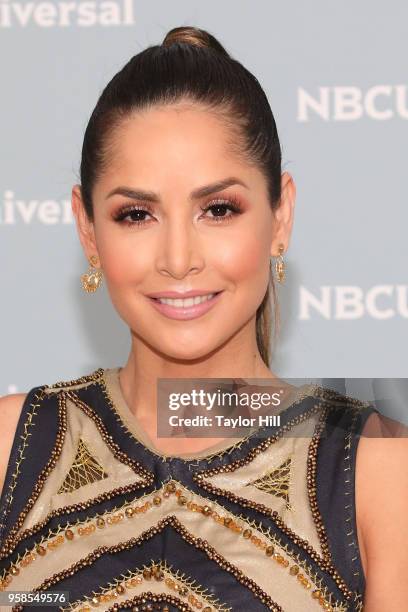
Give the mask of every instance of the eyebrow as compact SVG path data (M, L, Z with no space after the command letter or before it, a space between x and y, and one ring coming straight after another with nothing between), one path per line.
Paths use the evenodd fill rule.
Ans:
M203 186L192 191L190 197L192 200L199 199L226 188L235 184L239 184L248 189L249 189L248 185L243 181L236 177L229 177L208 185ZM155 193L151 191L146 191L141 189L128 187L124 186L120 186L110 191L106 198L107 199L116 194L126 197L159 203L161 198Z

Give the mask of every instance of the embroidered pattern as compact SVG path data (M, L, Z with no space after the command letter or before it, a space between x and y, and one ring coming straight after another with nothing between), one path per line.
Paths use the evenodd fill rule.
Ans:
M82 438L79 438L75 457L71 467L64 480L57 492L58 494L71 492L83 486L103 479L108 477L108 475L96 458L92 456L91 452Z
M192 605L194 609L215 612L232 612L232 608L221 602L210 590L171 565L164 560L159 563L152 563L144 566L135 571L129 571L117 578L106 587L102 588L97 592L93 591L92 595L80 600L74 601L66 607L60 608L61 612L75 612L87 606L97 607L102 603L116 600L124 594L130 595L130 591L138 587L142 588L150 582L160 582L180 595ZM115 604L123 607L124 601ZM137 596L145 595L145 591Z
M269 610L282 611L269 586L261 585L249 569L225 549L212 530L220 528L204 521L213 521L242 539L242 552L250 548L263 564L262 556L287 573L287 579L304 589L321 608L330 612L356 612L362 609L362 594L357 592L360 581L344 580L333 561L317 498L317 463L320 439L331 410L352 410L354 418L351 430L358 429L358 416L365 403L323 388L313 387L310 405L295 414L276 434L251 447L251 434L230 447L201 458L187 459L157 455L137 440L129 430L113 402L104 378L104 370L100 369L87 376L42 387L32 404L26 426L32 426L31 419L41 413L45 423L45 411L36 410L47 396L55 394L55 406L58 410L58 431L48 462L37 478L0 551L0 558L12 563L0 578L0 590L8 590L13 579L22 581L21 572L27 571L29 580L33 569L23 569L32 564L41 564L44 555L55 554L55 564L49 559L51 571L45 571L32 590L41 591L72 577L83 569L87 570L104 559L107 564L103 587L82 594L75 604L87 610L112 600L112 611L118 609L114 599L121 599L121 609L143 606L174 605L185 612L192 610L226 611L222 589L214 592L201 577L198 582L167 564L166 559L133 567L133 572L125 565L111 577L109 560L113 554L136 547L145 547L149 555L149 540L169 527L177 531L184 541L206 554L208 560L235 577L245 591L249 590ZM322 550L321 556L310 544L287 526L278 512L229 490L218 488L205 479L220 472L229 473L249 463L292 427L312 416L316 416L316 425L307 455L307 491L310 507ZM95 424L102 438L117 459L131 468L142 480L130 485L119 482L117 488L69 506L55 509L30 528L18 533L28 512L34 505L57 461L70 423L67 419L66 402L68 398ZM100 461L92 448L91 441L78 435L79 431L69 431L69 436L78 442L70 469L62 474L62 484L57 480L58 494L73 492L86 485L111 477L106 460ZM293 503L291 480L296 457L287 453L274 469L261 470L245 484L283 500L288 510ZM116 523L137 520L138 515L149 521L149 514L164 503L171 494L176 496L178 505L150 527L129 539L132 530L118 530L119 537L115 538ZM346 485L353 486L348 474L354 462L350 455L352 438L346 427L344 472ZM194 522L191 532L182 515L188 510L202 515L203 533ZM74 555L69 563L61 562L64 557L64 546L75 547L77 540L84 547L80 557ZM214 499L220 495L240 506L232 510ZM111 539L102 542L97 538L98 530L111 529ZM24 458L30 455L30 432L25 431L23 451L27 448ZM157 464L159 459L176 467L177 481L171 477L171 468ZM158 592L155 582L163 579L163 591L175 590L176 594ZM93 391L81 399L80 387L93 386ZM357 538L351 527L346 534L353 546ZM247 508L260 512L256 519L247 517ZM64 520L49 527L48 521L61 515ZM230 459L232 452L245 449L247 442L250 449ZM108 407L117 419L104 419ZM351 514L354 500L349 497L346 508ZM108 509L94 507L111 499ZM17 545L30 538L29 549ZM15 477L12 486L25 484ZM124 443L117 422L127 437ZM358 551L350 550L353 563ZM156 488L141 495L142 488ZM23 606L14 606L15 612L23 610ZM33 539L34 534L45 531L37 538ZM358 564L354 576L358 577ZM260 495L252 490L252 496Z
M331 562L331 557L324 525L316 502L316 481L317 451L321 433L328 413L328 408L322 409L318 402L311 408L289 421L274 435L264 439L259 445L251 449L246 456L237 460L226 467L222 466L194 473L193 478L199 486L213 494L225 496L229 500L240 504L245 507L250 507L267 516L273 520L279 529L287 535L299 546L305 550L321 569L325 569L332 577L348 601L352 598L353 593ZM232 492L216 486L205 479L221 472L231 472L249 463L260 453L283 436L285 432L315 413L320 413L313 437L309 445L308 456L307 482L310 506L323 552L323 557L312 547L308 541L302 538L286 525L278 513L265 505L239 496Z
M180 535L185 541L203 552L223 569L233 575L241 584L249 589L253 595L265 604L270 611L275 612L283 612L282 608L253 580L247 576L237 567L228 561L220 554L206 541L193 535L180 521L175 515L167 515L154 526L149 528L143 532L137 537L133 537L126 541L110 546L102 545L98 547L92 552L62 571L54 574L37 586L33 591L40 591L48 589L67 577L72 576L78 571L84 567L90 566L93 562L106 553L111 554L140 545L144 542L149 540L158 533L162 532L167 525L171 525ZM17 612L18 606L12 608Z
M110 499L113 495L122 494L150 486L154 479L154 474L145 468L137 461L132 460L128 455L121 451L119 446L114 442L104 426L102 420L93 409L79 399L75 393L63 390L58 392L57 397L59 409L59 428L54 449L47 465L41 473L35 486L34 492L11 530L0 551L0 560L11 554L21 540L31 536L45 526L50 519L76 509L83 510L106 499ZM60 455L67 428L66 399L69 398L91 418L93 419L101 434L103 439L110 448L117 459L130 466L141 479L133 484L118 487L110 491L102 493L87 501L58 508L50 512L45 519L18 534L26 516L35 503L48 476Z
M58 529L49 531L48 536L39 540L32 550L27 550L23 557L18 556L15 562L0 580L0 587L9 585L15 573L19 574L22 569L34 562L40 562L44 554L51 554L62 546L75 542L77 536L86 538L100 529L110 528L125 520L137 521L137 517L151 511L171 495L178 497L180 506L194 512L200 512L208 521L212 520L237 533L245 546L258 548L260 553L287 569L294 583L310 591L311 596L318 599L320 604L330 612L330 604L334 612L347 612L347 606L336 599L314 568L293 549L281 540L269 527L265 528L261 522L248 519L245 515L232 513L220 503L214 502L209 505L207 499L195 493L192 499L192 492L177 481L171 480L162 483L162 487L137 499L137 503L126 503L102 514L96 514L91 521L85 520L58 526Z
M263 476L246 484L246 486L254 486L262 491L281 498L285 500L287 509L291 509L289 501L289 484L291 464L291 457L288 457L279 467L268 472Z

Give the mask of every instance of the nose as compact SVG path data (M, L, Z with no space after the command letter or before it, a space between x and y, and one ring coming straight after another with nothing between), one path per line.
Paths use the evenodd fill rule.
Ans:
M197 231L190 219L187 218L181 219L179 215L178 218L169 219L163 228L163 234L157 260L157 269L161 274L180 279L191 273L198 273L204 266L204 255L203 246Z

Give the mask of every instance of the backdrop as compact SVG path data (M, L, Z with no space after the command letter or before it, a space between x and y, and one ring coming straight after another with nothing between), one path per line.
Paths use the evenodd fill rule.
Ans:
M408 333L407 236L407 138L408 100L406 71L408 6L404 0L345 2L341 3L258 0L254 2L239 0L217 2L124 0L89 2L0 0L0 60L1 64L0 137L1 360L0 395L86 374L97 368L123 365L130 349L130 333L111 305L105 287L92 296L82 291L79 276L89 268L78 239L71 211L71 188L79 179L80 154L85 127L102 88L130 57L149 45L160 44L169 28L182 25L201 26L217 36L230 53L254 73L264 87L276 119L283 150L283 169L291 172L298 188L293 235L286 255L287 279L284 286L278 286L282 330L271 368L282 377L346 378L406 377Z

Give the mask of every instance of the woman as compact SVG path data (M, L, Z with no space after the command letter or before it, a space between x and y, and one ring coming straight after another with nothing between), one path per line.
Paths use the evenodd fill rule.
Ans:
M81 279L84 290L95 292L103 277L116 310L129 327L132 343L125 367L99 369L76 380L35 387L26 395L12 395L1 399L4 440L2 451L3 485L0 510L2 589L39 592L69 591L69 604L58 601L55 609L251 611L272 610L354 610L402 612L407 609L407 503L407 440L383 440L382 422L374 407L317 386L288 387L279 427L266 427L262 436L166 439L157 435L156 384L158 378L259 378L278 381L269 368L270 295L276 292L269 260L276 257L277 280L283 280L284 260L294 220L295 186L291 175L281 172L280 145L271 109L259 82L208 33L192 26L172 29L161 45L148 48L131 59L104 89L87 127L82 150L81 183L72 189L72 204L80 239L91 268ZM12 609L24 609L24 601Z

